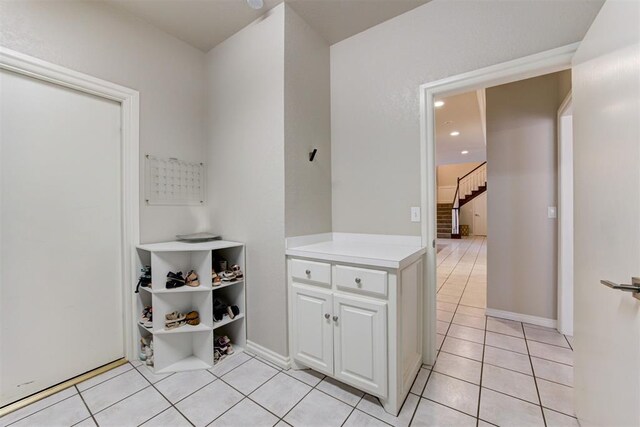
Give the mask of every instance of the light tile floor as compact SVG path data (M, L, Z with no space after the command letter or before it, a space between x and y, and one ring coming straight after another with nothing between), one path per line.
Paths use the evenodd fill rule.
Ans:
M310 370L301 371L283 370L248 353L239 353L212 370L159 375L154 375L144 366L129 363L1 418L0 426L96 426L251 426L409 426L483 426L492 424L506 426L578 426L573 414L573 373L570 337L565 337L554 330L485 316L486 298L486 241L482 238L440 241L447 246L438 253L438 357L434 366L423 366L418 375L398 417L387 415L376 398Z

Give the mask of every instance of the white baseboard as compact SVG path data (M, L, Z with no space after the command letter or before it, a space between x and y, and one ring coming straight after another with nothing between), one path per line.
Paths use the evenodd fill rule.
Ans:
M488 316L500 318L522 322L545 327L552 328L557 328L557 320L551 319L535 316L523 314L500 310L487 308L486 311L486 315Z
M249 340L246 340L246 350L284 369L289 369L291 365L291 359L264 347Z

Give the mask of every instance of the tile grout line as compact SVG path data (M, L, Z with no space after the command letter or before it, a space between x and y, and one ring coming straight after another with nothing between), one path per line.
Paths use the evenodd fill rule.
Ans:
M481 364L480 381L478 394L477 413L477 417L476 415L477 420L476 425L479 427L481 398L482 398L482 385L484 369L484 357L485 351L486 335L487 333L486 328L488 320L485 316L485 324L484 341L482 349L482 359Z
M92 419L96 426L98 426L98 424L94 416L94 415L88 406L76 384L76 385L72 386L76 389L76 391L90 415L91 420ZM85 420L81 420L81 422L83 421Z
M534 375L533 377L537 395L538 397L539 407L542 415L544 426L547 427L547 423L542 404L539 390L537 380L535 374L535 369L534 369L528 344L526 337L526 333L524 327L524 325L522 325L523 334L525 337L525 343L527 350L529 361L531 366L532 372Z

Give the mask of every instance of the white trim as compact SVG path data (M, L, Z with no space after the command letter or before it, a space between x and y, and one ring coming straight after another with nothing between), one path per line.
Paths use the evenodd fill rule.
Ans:
M500 310L487 308L486 311L486 315L488 316L510 320L522 322L534 325L546 327L555 329L557 326L557 321L554 319L545 318L541 317L523 314Z
M246 340L246 351L253 353L258 356L284 369L289 369L291 366L291 358L280 354L275 352L249 340Z
M122 292L124 316L124 343L125 357L131 361L134 357L136 345L134 341L136 324L133 320L135 313L132 292L132 283L135 283L134 253L133 249L139 242L139 95L137 91L50 63L0 46L0 68L65 87L121 103L122 119L122 190L123 194L122 267Z
M573 135L571 138L563 137L563 130L566 125L562 122L572 115L572 93L570 90L558 110L557 121L558 169L558 207L557 211L558 219L558 275L557 279L558 293L557 313L558 323L558 329L562 334L573 335L573 307L574 303L573 294L574 285L573 280L573 189Z
M436 351L436 295L437 283L436 274L437 262L435 241L436 237L436 174L435 151L434 98L438 97L449 96L492 86L503 84L563 70L571 67L571 60L580 43L574 43L565 46L495 65L424 84L419 87L420 104L421 195L422 213L421 217L423 246L427 247L426 261L424 269L426 284L424 295L425 317L425 337L423 347L424 362L430 364L435 363Z

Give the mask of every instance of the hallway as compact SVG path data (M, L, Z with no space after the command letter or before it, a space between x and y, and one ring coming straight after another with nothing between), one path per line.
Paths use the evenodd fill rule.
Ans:
M468 416L479 418L478 425L486 425L485 421L497 425L578 426L573 414L573 355L570 337L566 337L554 330L533 325L485 316L486 300L486 237L477 237L460 240L441 239L438 243L447 245L438 253L438 357L432 370L424 369L420 374L412 391L421 394L423 398L457 410L442 409L437 419L439 423L473 425Z

